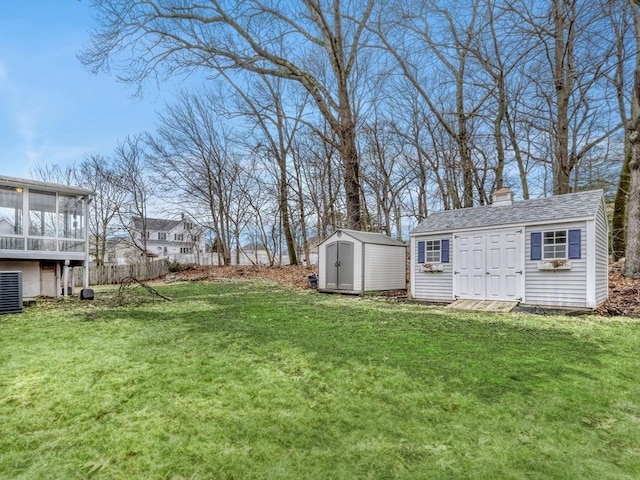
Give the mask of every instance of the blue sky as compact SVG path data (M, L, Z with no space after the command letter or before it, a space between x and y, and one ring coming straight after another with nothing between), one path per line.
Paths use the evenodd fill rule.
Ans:
M86 71L76 57L78 52L89 44L90 32L95 26L89 0L0 0L0 175L30 178L30 170L40 164L57 164L63 166L82 161L86 154L97 153L111 155L119 139L127 135L153 130L157 111L162 110L166 102L171 100L173 90L170 85L146 85L143 99L133 97L134 87L117 82L115 77L104 74L93 75Z

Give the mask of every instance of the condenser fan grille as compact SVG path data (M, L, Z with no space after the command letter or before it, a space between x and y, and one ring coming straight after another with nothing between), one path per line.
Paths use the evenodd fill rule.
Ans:
M18 271L5 271L0 273L0 314L22 312L23 307L22 290L22 272Z

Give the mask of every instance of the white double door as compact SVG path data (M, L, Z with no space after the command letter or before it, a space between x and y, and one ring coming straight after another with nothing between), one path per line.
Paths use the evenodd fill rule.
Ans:
M454 293L457 298L468 299L506 301L522 301L523 258L522 229L510 229L495 231L471 232L454 235Z

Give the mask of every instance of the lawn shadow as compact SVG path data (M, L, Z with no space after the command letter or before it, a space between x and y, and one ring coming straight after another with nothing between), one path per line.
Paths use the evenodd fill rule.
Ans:
M395 369L428 386L436 382L462 394L472 394L487 402L497 401L509 393L526 395L560 378L588 378L593 368L598 366L602 347L594 342L583 339L566 330L530 327L519 324L516 316L501 316L499 321L489 315L466 320L464 313L444 313L440 310L398 308L397 312L388 308L377 308L369 302L359 300L350 305L342 300L334 309L308 295L304 297L260 294L250 290L242 296L219 296L207 298L211 310L201 305L190 310L189 300L181 300L180 310L172 309L154 319L160 322L183 322L193 336L222 335L225 339L234 338L243 339L249 348L267 350L272 346L285 344L308 353L316 361L342 368L355 364ZM127 316L134 320L149 321L149 313L135 308L127 310Z

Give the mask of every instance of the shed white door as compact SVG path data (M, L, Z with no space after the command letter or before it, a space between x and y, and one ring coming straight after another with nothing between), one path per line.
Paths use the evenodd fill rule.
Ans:
M454 235L454 260L455 264L454 287L454 293L458 298L469 299L505 301L522 299L522 273L523 269L522 242L522 231L516 229L485 232L474 232Z

